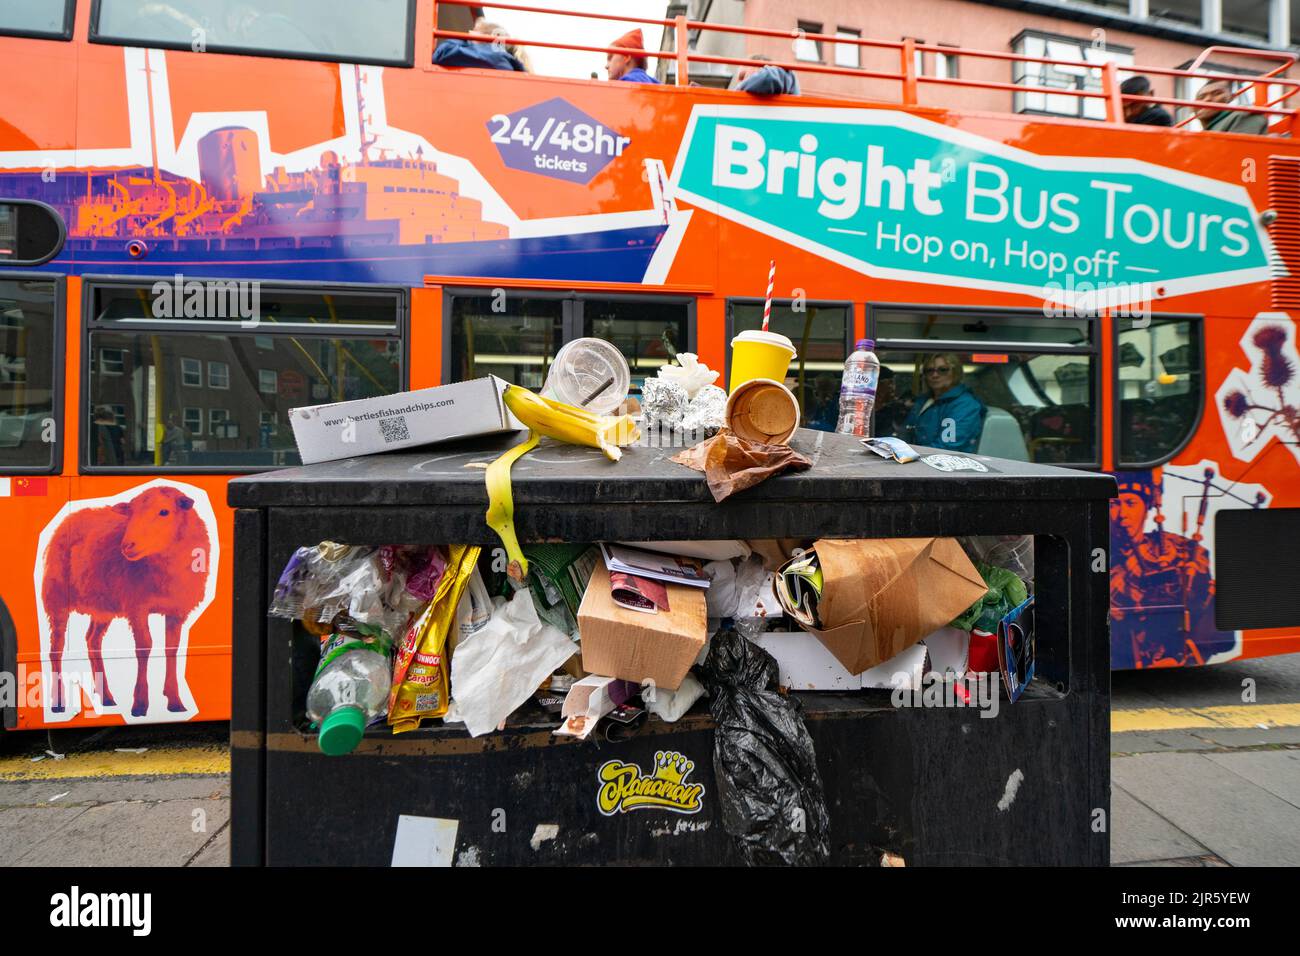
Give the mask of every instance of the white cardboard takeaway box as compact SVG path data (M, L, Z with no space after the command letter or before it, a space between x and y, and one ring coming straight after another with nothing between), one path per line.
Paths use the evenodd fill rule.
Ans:
M924 644L913 645L892 658L858 675L851 675L827 648L813 635L802 631L786 632L770 631L761 633L752 640L775 658L778 666L780 684L791 690L854 690L866 688L889 688L897 686L919 687L926 651Z
M297 446L304 465L415 447L445 441L517 430L523 427L505 405L503 395L509 383L494 375L462 382L346 402L294 408L289 415Z

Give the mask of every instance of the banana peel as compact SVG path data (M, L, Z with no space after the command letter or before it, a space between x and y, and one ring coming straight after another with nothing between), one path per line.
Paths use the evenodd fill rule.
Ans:
M540 434L574 445L597 448L611 461L621 460L622 447L634 443L639 437L639 429L630 416L601 416L575 406L545 398L517 385L509 385L504 395L504 401L512 413L531 430L528 439L506 451L489 465L485 477L489 500L486 522L500 537L507 551L507 574L513 581L522 583L528 573L528 563L519 544L514 524L514 509L510 469L516 461L537 446Z
M517 385L510 385L505 392L504 401L513 414L528 427L548 437L572 444L600 449L612 462L621 459L621 446L630 445L639 438L639 429L629 415L605 416L595 414L579 407L545 398Z
M528 439L512 447L492 462L486 470L485 477L489 500L486 522L497 534L506 548L508 561L507 574L513 581L523 581L528 572L528 564L520 546L514 524L514 509L510 471L514 462L537 446L540 435L531 429Z

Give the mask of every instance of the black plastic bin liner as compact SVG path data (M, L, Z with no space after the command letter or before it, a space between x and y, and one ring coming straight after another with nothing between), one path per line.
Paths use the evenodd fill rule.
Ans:
M796 701L777 693L778 667L772 655L730 629L715 634L702 671L715 721L714 769L723 825L738 845L748 865L816 865L829 861L829 817L812 741Z

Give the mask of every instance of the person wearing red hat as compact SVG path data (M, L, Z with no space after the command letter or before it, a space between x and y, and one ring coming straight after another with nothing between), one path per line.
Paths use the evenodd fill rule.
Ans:
M647 59L644 55L637 53L626 54L610 53L607 56L607 69L610 80L642 83L657 84L657 80L646 72ZM620 37L608 45L615 47L637 51L646 49L641 29L637 28Z

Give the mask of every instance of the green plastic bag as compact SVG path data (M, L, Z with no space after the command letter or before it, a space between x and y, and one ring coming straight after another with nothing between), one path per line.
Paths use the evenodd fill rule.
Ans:
M951 626L966 630L975 629L992 633L1001 619L1029 596L1026 585L1015 573L1006 569L975 561L975 565L989 589L984 597L951 622Z

